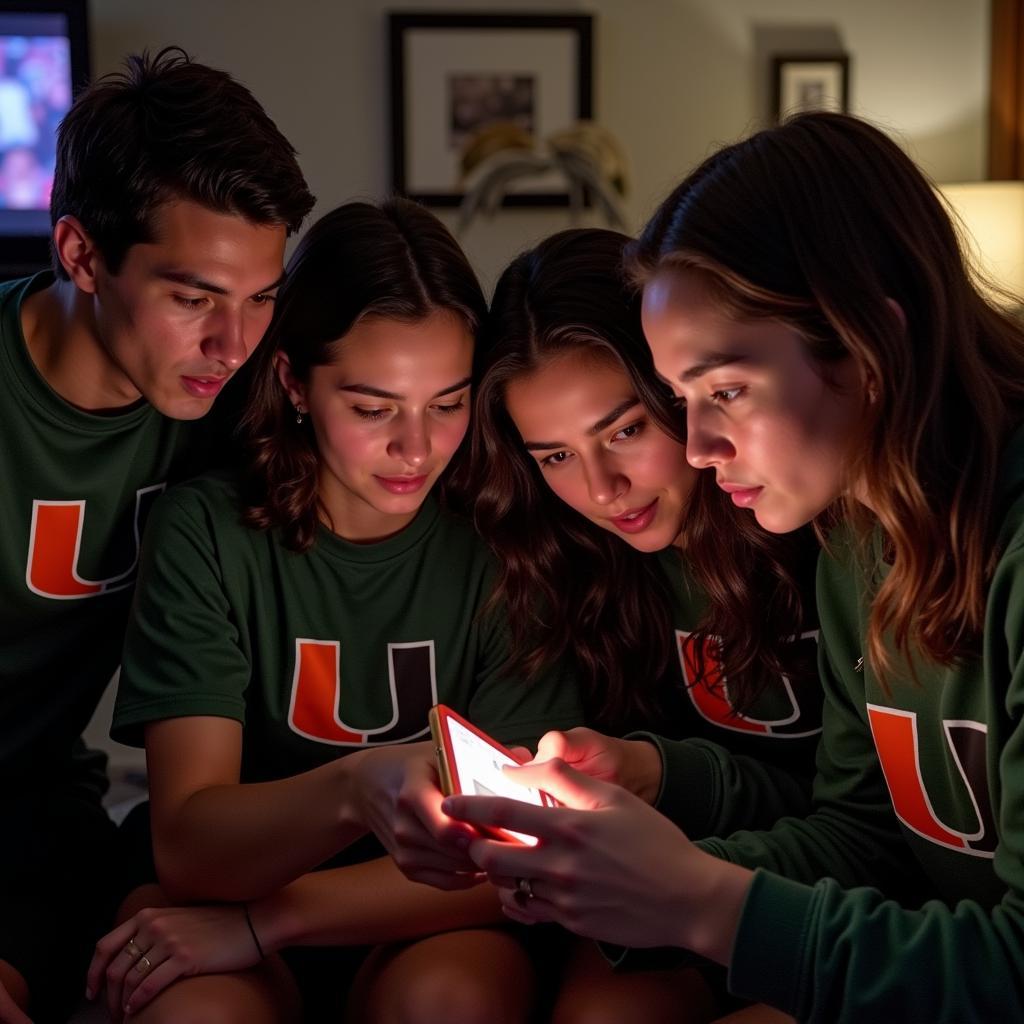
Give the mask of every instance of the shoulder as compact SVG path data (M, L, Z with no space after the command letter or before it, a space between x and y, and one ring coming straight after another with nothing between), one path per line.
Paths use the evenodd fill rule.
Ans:
M207 524L220 530L237 528L240 532L247 529L241 521L242 509L239 494L232 475L224 471L198 476L172 486L158 500L153 512L154 521L153 528L166 529L168 525L188 521Z

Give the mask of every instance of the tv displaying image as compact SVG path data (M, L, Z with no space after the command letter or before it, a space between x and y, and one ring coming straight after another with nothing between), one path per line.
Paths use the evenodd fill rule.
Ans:
M56 134L59 123L69 109L74 95L88 77L85 0L67 0L63 2L0 3L0 265L18 272L46 263L50 229L49 206L56 156Z

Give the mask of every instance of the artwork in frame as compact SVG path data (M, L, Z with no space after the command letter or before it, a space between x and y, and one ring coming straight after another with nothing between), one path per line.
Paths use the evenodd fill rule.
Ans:
M587 14L513 14L393 12L389 15L392 137L392 189L431 206L456 207L463 201L460 166L463 149L479 130L501 121L538 140L592 117L593 18ZM563 182L555 174L533 180L504 197L505 206L566 206L569 200Z
M792 114L818 110L847 113L849 108L849 57L845 54L778 56L773 59L773 111L776 122Z

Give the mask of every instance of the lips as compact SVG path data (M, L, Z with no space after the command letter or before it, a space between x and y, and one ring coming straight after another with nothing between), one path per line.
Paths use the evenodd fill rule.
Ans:
M748 508L755 503L763 490L763 486L753 486L725 481L718 481L718 486L728 494L735 505L742 508Z
M183 388L194 397L205 398L215 398L229 378L229 375L188 376L184 375L181 378Z
M617 529L628 534L633 534L641 532L647 528L654 520L657 510L658 499L656 498L649 505L639 508L630 510L609 520Z
M375 478L383 488L394 494L407 494L414 493L420 490L429 478L429 474L421 474L413 476L406 476L386 477L377 475Z

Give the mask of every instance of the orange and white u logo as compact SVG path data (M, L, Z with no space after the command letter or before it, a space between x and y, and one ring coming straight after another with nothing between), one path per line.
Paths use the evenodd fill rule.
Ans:
M938 845L976 856L990 858L994 856L997 838L985 770L987 727L984 723L956 720L942 721L947 744L959 771L975 813L978 828L970 833L957 830L943 823L935 812L926 787L919 754L917 713L867 704L871 732L897 817L910 830Z
M134 548L130 565L123 571L106 579L88 580L80 574L78 565L86 510L86 500L56 501L34 499L26 567L26 583L30 591L45 598L67 600L91 597L123 589L131 585L138 560L143 517L154 500L165 488L164 483L137 490L133 522Z
M798 738L816 734L821 731L820 718L811 721L803 713L791 681L785 675L780 680L782 691L786 697L786 713L777 719L756 719L743 714L734 707L729 698L728 685L719 654L719 641L715 638L705 638L700 660L692 634L677 631L680 661L688 694L698 713L706 720L721 728L738 732L783 738ZM817 641L817 631L807 631L793 642Z
M288 719L290 729L308 739L340 746L398 743L425 735L428 731L427 720L428 711L437 701L434 648L433 641L388 644L389 681L392 713L389 721L375 728L360 730L345 724L342 715L343 692L339 642L296 638L295 666Z

